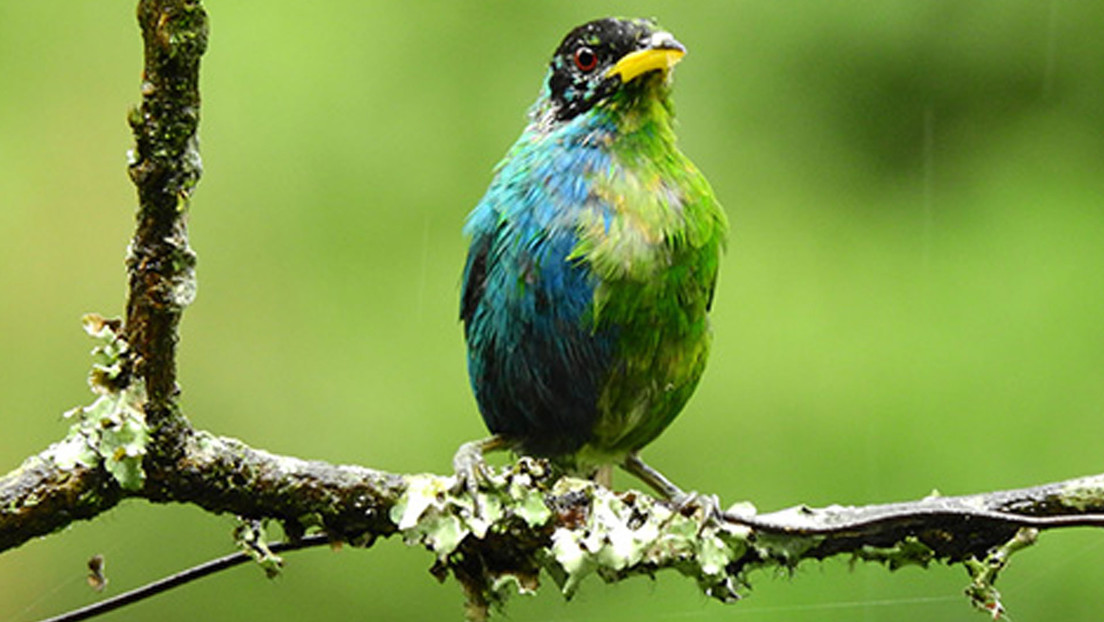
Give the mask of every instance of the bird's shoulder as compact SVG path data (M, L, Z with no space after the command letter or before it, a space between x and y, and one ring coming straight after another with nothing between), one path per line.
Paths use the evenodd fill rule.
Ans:
M574 131L543 132L531 125L512 146L505 157L496 165L492 182L469 216L465 228L466 234L474 238L484 235L512 238L532 238L538 242L549 234L574 230L591 203L596 200L593 184L610 165L611 157L602 132L595 128L566 128Z

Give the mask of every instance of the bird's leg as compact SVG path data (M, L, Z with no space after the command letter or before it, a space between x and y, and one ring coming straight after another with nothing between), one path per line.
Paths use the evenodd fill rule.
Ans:
M625 459L622 465L625 470L647 484L666 499L675 503L680 511L694 505L701 508L703 512L702 527L709 520L720 520L723 516L718 498L714 495L705 495L695 492L686 493L657 470L645 463L636 452L632 452Z
M612 489L612 485L613 465L603 465L598 467L592 478L595 483L608 489Z
M502 436L495 435L490 437L462 444L455 453L453 459L453 468L457 479L452 489L457 492L465 489L475 501L480 484L488 481L490 476L484 457L484 453L505 449L510 445Z
M657 470L645 463L636 452L632 452L625 459L621 467L648 485L666 499L678 502L687 497L687 494Z

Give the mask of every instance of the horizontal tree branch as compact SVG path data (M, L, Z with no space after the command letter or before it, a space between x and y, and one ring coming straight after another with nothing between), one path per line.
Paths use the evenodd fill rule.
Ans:
M88 465L78 448L95 445L78 421L65 441L57 443L0 479L0 551L64 527L74 520L92 518L126 498L195 504L209 511L279 521L292 541L308 532L323 532L332 540L367 546L377 538L397 535L434 553L436 576L453 575L463 586L476 619L512 592L535 590L543 570L570 596L582 578L595 572L607 582L672 568L695 579L706 593L724 601L736 600L750 570L774 566L791 567L806 559L821 559L842 554L895 567L940 561L980 564L975 576L990 567L984 562L1008 543L1041 529L1104 525L1104 474L1027 488L956 497L933 496L910 502L856 507L792 508L762 515L739 503L718 519L708 517L707 504L679 507L635 491L614 492L586 480L556 477L545 462L526 458L490 478L476 498L454 490L454 477L426 474L400 475L354 465L339 465L268 453L230 438L190 430L175 462L151 469L142 488L125 489L96 458Z
M231 513L245 518L278 520L288 534L302 534L308 529L322 529L336 540L369 544L377 537L393 534L396 528L387 515L406 488L404 477L359 466L339 465L279 455L252 448L235 439L212 435L202 431L190 431L183 445L184 450L177 461L162 470L172 476L165 480L151 478L145 492L152 501L193 503L213 512Z
M0 478L0 552L15 547L31 539L60 530L75 520L89 519L115 506L122 497L118 483L102 468L67 461L63 456L67 452L66 441L53 445L41 453L28 459L19 467Z

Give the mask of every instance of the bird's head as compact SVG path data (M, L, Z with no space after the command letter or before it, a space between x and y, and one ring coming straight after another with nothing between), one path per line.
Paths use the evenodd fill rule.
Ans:
M616 98L618 94L645 92L652 84L665 88L670 70L685 55L685 48L670 34L649 20L606 18L586 23L572 30L558 47L550 64L550 69L542 114L562 123Z

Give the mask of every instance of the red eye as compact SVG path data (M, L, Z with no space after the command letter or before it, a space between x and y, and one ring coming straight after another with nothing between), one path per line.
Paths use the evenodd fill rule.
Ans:
M597 57L593 51L587 47L580 47L575 52L574 57L574 61L578 69L585 72L589 72L596 68L598 61Z

